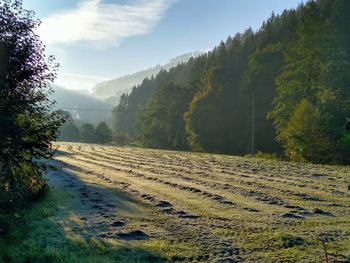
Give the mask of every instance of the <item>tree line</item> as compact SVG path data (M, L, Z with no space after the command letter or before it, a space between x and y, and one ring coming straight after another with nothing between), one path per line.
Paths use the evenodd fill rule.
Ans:
M79 127L75 123L70 113L68 112L64 112L65 118L67 120L65 124L60 127L58 140L62 141L73 142L96 143L103 144L112 142L112 130L107 126L106 122L100 122L96 127L90 123L85 123Z
M275 152L295 161L308 161L318 163L350 163L350 133L349 129L350 107L350 20L350 2L346 0L318 0L300 4L297 9L286 10L280 15L273 14L255 33L251 28L224 41L212 51L169 70L162 70L157 76L145 79L142 84L133 88L132 92L123 95L113 114L114 127L116 131L126 133L141 145L146 147L234 154L246 154L252 151Z

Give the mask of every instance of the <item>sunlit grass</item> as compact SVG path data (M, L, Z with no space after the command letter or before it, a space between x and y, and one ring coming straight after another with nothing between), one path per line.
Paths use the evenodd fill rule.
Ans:
M123 262L127 263L134 262L164 262L174 259L184 259L196 256L196 248L192 247L187 244L176 243L172 243L168 241L150 241L130 243L93 239L95 238L85 238L79 235L75 235L69 231L69 227L65 226L61 222L67 221L78 224L82 224L76 216L65 209L65 203L68 197L63 193L52 189L49 194L32 208L21 214L20 223L16 227L12 229L8 235L0 240L0 262L11 262L16 263L29 262L33 263L52 262L71 262L84 263L89 262L94 263L107 262Z
M348 205L347 183L349 179L348 167L311 165L243 157L141 149L125 147L121 148L95 145L73 144L61 143L59 149L68 153L57 157L62 163L74 165L64 171L75 176L81 184L87 185L104 194L116 207L111 213L128 221L127 230L142 230L151 235L150 240L140 241L124 241L106 238L98 239L86 237L74 228L84 229L85 221L80 219L79 209L85 209L83 214L89 212L89 206L82 208L73 203L71 196L74 192L68 193L53 189L47 198L35 206L29 213L27 224L14 230L7 239L0 241L0 262L22 262L21 258L33 260L31 262L69 262L156 262L171 261L197 262L206 251L202 243L214 242L213 247L224 240L239 248L241 257L248 262L323 262L324 253L321 240L325 241L332 263L340 254L343 259L350 256L350 213ZM175 211L185 211L192 215L198 215L198 219L184 221L175 215L164 213L153 206L160 200L170 201ZM329 216L315 215L305 216L303 220L281 217L285 213L293 213L293 209L284 204L296 205L311 213L315 208L330 212ZM226 205L215 199L202 194L204 192L233 201L235 205ZM281 204L269 203L260 197L275 197L285 202ZM142 199L140 195L149 195L156 199L153 204ZM321 198L317 201L305 199L298 194L305 194ZM127 183L131 189L121 190L119 182ZM192 187L200 192L188 191ZM258 209L251 212L246 208Z

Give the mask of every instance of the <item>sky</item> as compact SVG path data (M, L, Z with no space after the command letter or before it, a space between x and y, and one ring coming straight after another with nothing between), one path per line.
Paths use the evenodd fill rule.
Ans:
M258 30L261 25L272 13L279 14L285 9L295 8L303 0L48 0L24 0L24 7L35 11L37 17L43 22L37 32L47 47L46 52L55 56L61 67L55 83L69 89L75 89L90 90L99 82L129 74L160 64L164 64L173 58L189 52L209 50L216 46L223 40L250 27L254 30Z

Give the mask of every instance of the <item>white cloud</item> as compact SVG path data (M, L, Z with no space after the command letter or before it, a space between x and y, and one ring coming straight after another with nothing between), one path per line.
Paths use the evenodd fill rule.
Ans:
M118 45L123 39L134 36L146 34L150 32L162 18L169 7L176 0L137 0L125 5L103 3L102 0L80 0L76 8L57 13L43 19L42 24L38 29L38 33L44 43L49 45L56 44L70 44L83 43L92 45L98 47L104 47L112 45Z

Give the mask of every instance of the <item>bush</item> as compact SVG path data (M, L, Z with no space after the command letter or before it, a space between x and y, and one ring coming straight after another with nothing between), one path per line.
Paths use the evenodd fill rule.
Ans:
M279 160L279 158L276 153L267 153L265 152L257 151L257 153L253 155L254 154L246 154L245 157L252 158L256 158L270 160Z
M13 210L22 206L25 204L25 201L32 201L36 199L44 194L48 188L47 181L43 179L41 169L35 165L23 164L17 166L3 165L0 171L0 213L2 209L3 212Z
M279 159L276 153L267 153L259 151L255 154L256 159L257 158L271 160L277 160Z
M113 144L120 146L124 146L130 143L131 140L129 135L125 133L121 132L116 132L118 133L113 134Z

